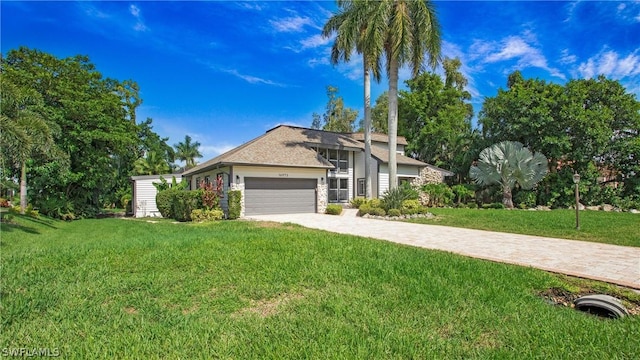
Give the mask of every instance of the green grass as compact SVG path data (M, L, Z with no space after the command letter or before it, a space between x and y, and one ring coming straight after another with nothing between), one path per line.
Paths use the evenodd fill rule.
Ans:
M0 348L57 348L63 358L222 358L245 359L356 358L367 359L410 358L574 358L584 359L639 358L640 317L629 317L619 320L602 319L564 307L551 305L537 294L549 288L575 288L570 279L529 268L495 263L391 243L306 229L295 225L237 221L227 221L210 224L178 224L116 219L84 220L67 223L45 219L37 220L16 216L17 225L2 224L0 246L1 265ZM616 289L597 282L602 289Z
M629 246L640 247L640 215L631 213L592 211L580 211L580 230L575 230L575 210L530 211L526 210L434 208L428 210L437 217L433 219L422 218L410 220L411 222L435 225L442 225L456 227L522 234L579 240Z

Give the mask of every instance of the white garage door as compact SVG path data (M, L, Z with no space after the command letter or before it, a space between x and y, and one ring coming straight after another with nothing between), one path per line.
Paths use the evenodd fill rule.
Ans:
M245 178L245 215L300 213L316 213L316 191L317 179L293 179L271 178L251 178Z

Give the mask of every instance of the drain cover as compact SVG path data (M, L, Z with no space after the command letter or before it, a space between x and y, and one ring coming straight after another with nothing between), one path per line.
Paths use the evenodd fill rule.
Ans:
M581 311L587 312L596 315L609 318L620 318L630 314L629 313L619 299L608 295L600 294L594 295L587 295L579 298L574 301L575 308Z

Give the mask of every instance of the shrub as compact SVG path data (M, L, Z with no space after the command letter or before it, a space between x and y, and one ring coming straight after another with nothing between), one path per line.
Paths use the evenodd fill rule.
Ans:
M535 207L536 205L536 194L534 191L520 190L514 197L514 202L516 205L517 203L520 208L528 208Z
M418 191L414 189L409 183L404 183L396 188L387 190L384 194L382 198L382 205L381 207L387 210L392 209L400 209L404 200L408 200L413 199L417 200L419 197Z
M9 206L9 202L8 200L4 198L0 198L0 207L8 208Z
M362 216L366 214L370 214L372 209L374 209L367 203L363 203L359 208L359 210L358 215Z
M195 209L202 208L202 195L200 191L189 191L179 190L175 192L174 198L172 204L171 211L173 214L173 218L178 221L182 221L182 222L191 220L191 212Z
M326 214L335 215L339 215L341 214L343 209L341 205L333 204L329 204L331 205L328 205L325 212Z
M419 200L415 200L409 199L411 200L405 200L403 201L400 209L403 215L404 214L409 215L416 214L424 212L424 207L420 204Z
M471 202L467 203L468 208L472 209L476 209L478 208L478 204L475 202Z
M384 216L386 215L386 211L382 208L372 208L369 214L379 216Z
M362 197L355 197L350 201L350 205L354 208L358 208L359 209L361 205L367 202L367 199Z
M485 209L505 209L505 205L503 203L499 202L494 202L496 203L484 204L483 203L482 208Z
M382 202L381 200L377 198L372 198L374 199L369 199L367 202L368 205L373 208L378 208L382 207Z
M191 220L195 222L203 222L214 221L223 219L224 215L223 211L218 209L206 210L208 209L196 209L191 211L190 216Z
M242 195L240 190L233 190L228 192L228 219L238 219L241 214L241 199Z
M428 195L429 199L428 206L435 207L441 207L447 205L451 205L454 195L453 191L448 185L444 184L427 184L422 187L422 190Z
M172 211L173 204L175 196L178 190L168 189L160 191L156 194L156 205L162 217L167 218L174 218Z
M470 188L474 185L455 185L451 187L451 189L455 195L456 200L457 204L462 204L466 202L475 195L475 192Z
M391 208L393 209L389 209L389 211L387 213L388 216L396 217L401 215L402 214L400 210L399 209Z

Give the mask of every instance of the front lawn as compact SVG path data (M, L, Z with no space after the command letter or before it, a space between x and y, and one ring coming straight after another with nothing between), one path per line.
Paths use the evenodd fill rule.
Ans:
M419 218L410 220L411 222L435 225L442 225L475 229L550 237L588 241L628 246L640 247L640 214L621 212L587 211L580 211L580 230L575 230L575 210L530 211L526 210L482 209L432 208L430 212L437 216L432 219Z
M581 282L529 268L501 264L374 240L307 229L295 225L239 221L226 221L203 225L118 219L84 220L67 223L44 219L37 220L16 216L17 225L2 224L0 251L1 268L0 349L41 348L57 349L63 358L154 358L313 359L352 358L372 359L403 358L639 358L640 318L635 316L617 320L604 319L548 303L540 294L551 289L577 291L579 286L612 291L640 304L640 297L597 282Z

